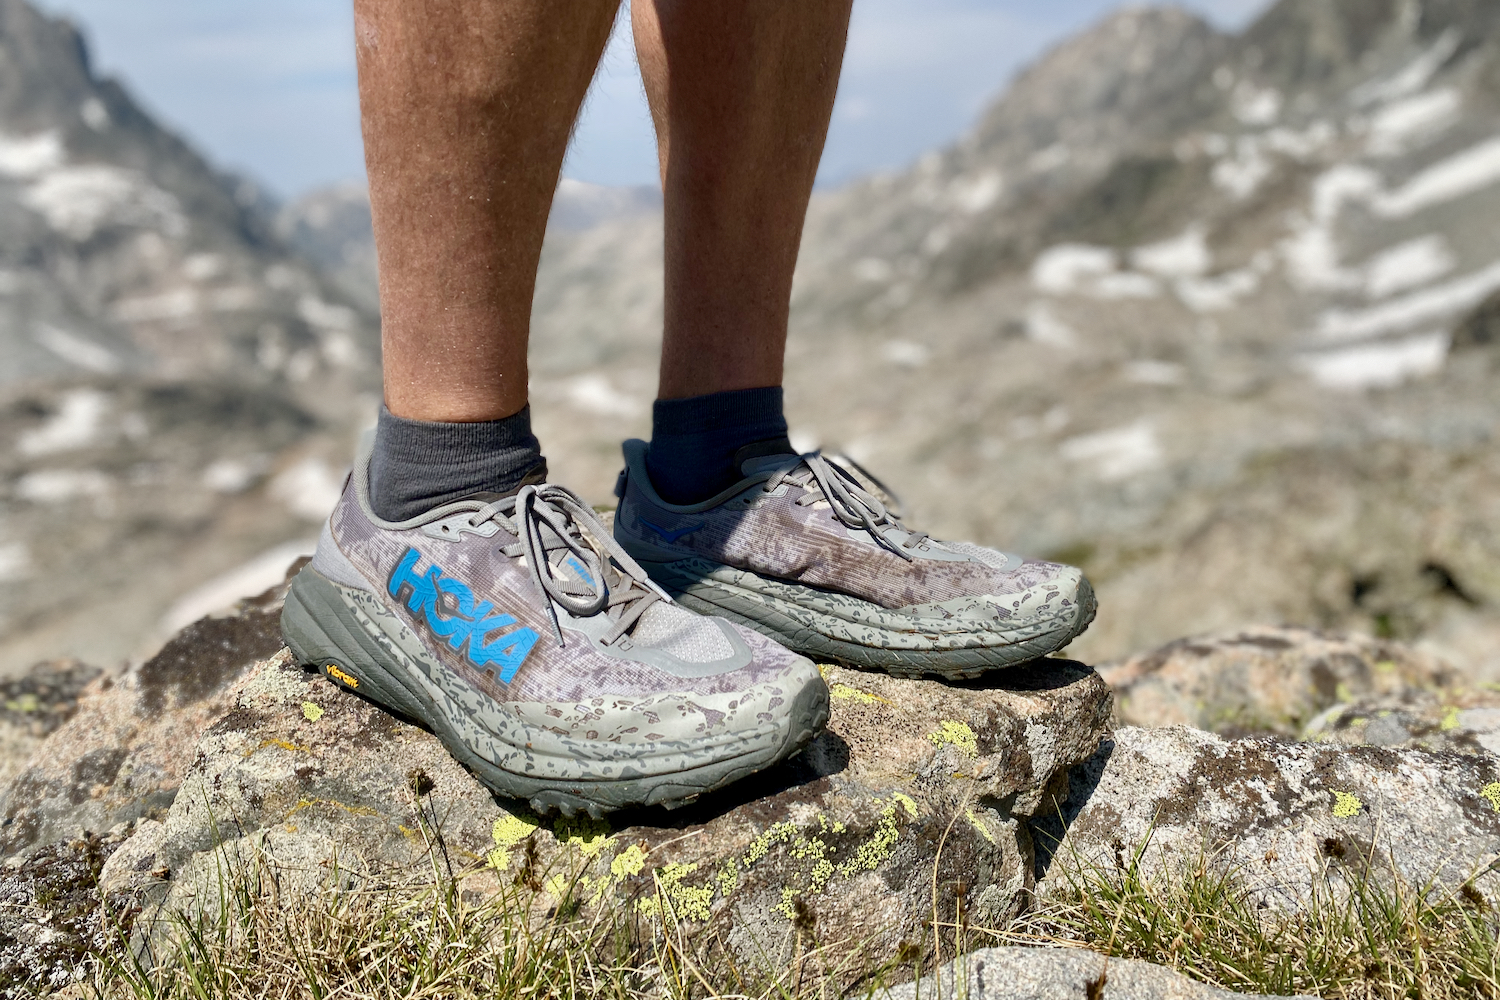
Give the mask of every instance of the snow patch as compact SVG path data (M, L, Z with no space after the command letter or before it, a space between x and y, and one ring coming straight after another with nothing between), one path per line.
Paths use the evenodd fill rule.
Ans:
M170 607L161 620L161 629L169 635L211 613L229 608L238 600L255 596L283 582L292 563L301 557L311 555L316 548L316 539L309 538L276 546L242 565L199 586L181 597Z
M94 389L80 388L66 392L56 413L38 427L22 433L17 441L20 454L31 456L50 454L85 447L95 440L110 400L105 394Z
M1389 77L1370 81L1351 91L1351 100L1357 106L1366 106L1381 102L1397 100L1422 90L1436 73L1456 51L1462 41L1462 34L1456 29L1449 29L1427 50L1401 70Z
M1176 386L1181 384L1185 377L1185 368L1180 364L1148 359L1130 361L1124 366L1123 373L1126 381L1136 384L1162 386Z
M38 322L33 329L34 340L40 345L62 359L80 368L102 374L112 374L120 371L121 363L114 353L102 346L64 330L46 323Z
M1253 137L1242 137L1236 146L1235 157L1216 162L1211 172L1211 178L1214 183L1236 200L1244 200L1250 197L1272 173L1273 165Z
M135 172L111 166L92 165L61 168L47 173L22 193L21 202L44 217L54 229L76 241L85 241L106 224L131 226L159 227L170 236L179 237L187 233L187 222L176 199L168 193L152 185Z
M1452 124L1457 119L1462 103L1461 95L1454 88L1445 88L1411 97L1383 108L1370 120L1367 151L1376 156L1392 156L1404 152L1418 140L1431 135Z
M1173 288L1178 297L1189 309L1199 313L1225 311L1233 308L1243 299L1258 290L1261 280L1260 274L1252 268L1243 268L1206 278L1185 278L1174 283Z
M17 481L14 494L20 499L35 503L60 503L82 498L102 498L109 493L111 486L109 478L100 471L91 469L46 469L26 474Z
M996 202L1003 192L1004 186L1003 178L999 171L990 169L974 177L959 177L950 183L948 193L949 201L962 212L974 214L984 210Z
M1280 115L1283 104L1283 95L1274 88L1259 88L1251 80L1241 80L1234 90L1232 97L1232 112L1241 123L1252 126L1264 126L1273 123Z
M1458 264L1443 235L1433 234L1402 243L1375 256L1366 265L1365 291L1370 298L1379 299L1426 284L1451 272Z
M1077 333L1068 325L1053 314L1045 303L1034 303L1029 307L1025 319L1026 336L1034 342L1069 351L1077 347L1079 338Z
M1204 228L1200 225L1193 225L1178 236L1152 244L1139 247L1130 254L1131 265L1135 268L1165 278L1184 278L1201 276L1211 269L1213 261L1211 252L1208 247Z
M1469 195L1489 187L1500 181L1500 137L1495 137L1426 168L1398 189L1375 199L1373 207L1377 213L1386 218L1406 218L1424 209Z
M285 505L292 513L309 521L320 522L327 518L341 496L344 477L319 458L310 456L278 474L272 481L269 488L270 495Z
M54 130L26 137L17 137L0 133L0 174L16 178L32 178L62 165L65 159L65 153L59 134Z
M1331 343L1356 341L1410 329L1416 326L1445 318L1474 307L1500 288L1500 261L1488 267L1450 282L1407 295L1364 310L1330 309L1320 316L1315 336L1321 341Z
M1033 265L1031 277L1033 284L1038 290L1051 294L1066 294L1076 291L1088 280L1115 272L1117 268L1117 253L1112 249L1084 244L1061 244L1048 249L1039 255Z
M584 374L571 379L566 386L567 400L580 410L602 416L621 417L633 417L644 409L640 401L617 390L604 375L597 374Z
M1446 332L1433 332L1393 342L1361 345L1340 350L1302 355L1297 364L1319 384L1332 389L1350 391L1394 386L1411 379L1432 374L1441 369L1449 348L1450 339Z
M1148 419L1121 428L1070 438L1060 443L1059 452L1066 460L1084 463L1092 463L1099 478L1105 481L1118 481L1158 467L1162 463L1163 455L1155 430Z
M931 356L931 351L926 345L906 340L894 339L888 341L883 345L882 354L887 361L902 367L919 368L927 364Z

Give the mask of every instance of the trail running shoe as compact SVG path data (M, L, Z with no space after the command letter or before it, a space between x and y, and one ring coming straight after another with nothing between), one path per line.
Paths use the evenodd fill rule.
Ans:
M828 691L815 665L749 629L691 612L668 598L612 539L596 515L573 492L556 485L524 486L515 496L477 495L396 524L375 517L368 502L365 451L320 537L315 557L293 580L282 617L283 634L297 659L344 687L430 728L453 754L495 792L529 802L537 812L601 814L631 805L677 805L787 758L809 742L828 719Z
M930 675L959 680L1040 657L1065 646L1091 623L1097 607L1091 585L1077 568L1003 553L966 542L941 542L904 526L881 496L892 497L870 474L834 464L817 453L750 457L739 464L745 480L704 502L680 507L661 500L646 472L647 443L634 439L623 444L626 464L615 489L621 500L614 525L615 538L654 579L688 608L743 623L809 657L910 677Z

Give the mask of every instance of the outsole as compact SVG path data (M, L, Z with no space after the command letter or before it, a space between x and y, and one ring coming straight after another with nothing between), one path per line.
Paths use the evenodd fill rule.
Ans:
M558 813L568 818L583 812L594 818L622 809L658 805L672 810L793 756L811 741L829 720L828 688L820 682L807 685L793 700L779 741L750 752L667 774L559 782L539 779L498 767L470 747L410 672L413 668L399 662L349 613L335 585L307 567L293 580L282 612L282 633L299 664L323 674L330 682L424 726L436 735L448 751L487 787L505 797L526 802L539 815Z
M1083 579L1070 616L1058 616L1056 627L1008 644L995 644L952 649L914 650L862 645L824 634L791 617L760 596L728 587L719 581L683 576L671 571L670 564L642 563L655 580L684 606L699 613L722 616L760 632L788 648L813 659L871 671L883 671L904 679L938 678L949 681L976 679L986 674L1033 661L1064 648L1093 622L1097 612L1097 599L1090 583Z

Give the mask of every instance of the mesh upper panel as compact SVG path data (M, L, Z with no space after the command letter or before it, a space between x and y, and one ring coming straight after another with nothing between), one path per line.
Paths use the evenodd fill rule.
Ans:
M686 663L699 664L723 660L733 655L734 650L720 628L711 620L675 605L658 603L647 609L634 628L631 637L636 644L658 649Z

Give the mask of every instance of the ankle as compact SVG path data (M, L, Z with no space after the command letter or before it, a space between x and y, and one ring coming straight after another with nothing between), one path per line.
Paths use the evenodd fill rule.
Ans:
M739 481L743 477L734 456L749 444L786 439L787 427L783 412L783 391L777 386L706 394L682 399L658 400L653 407L653 432L646 458L647 472L658 495L669 503L681 505L704 501Z

